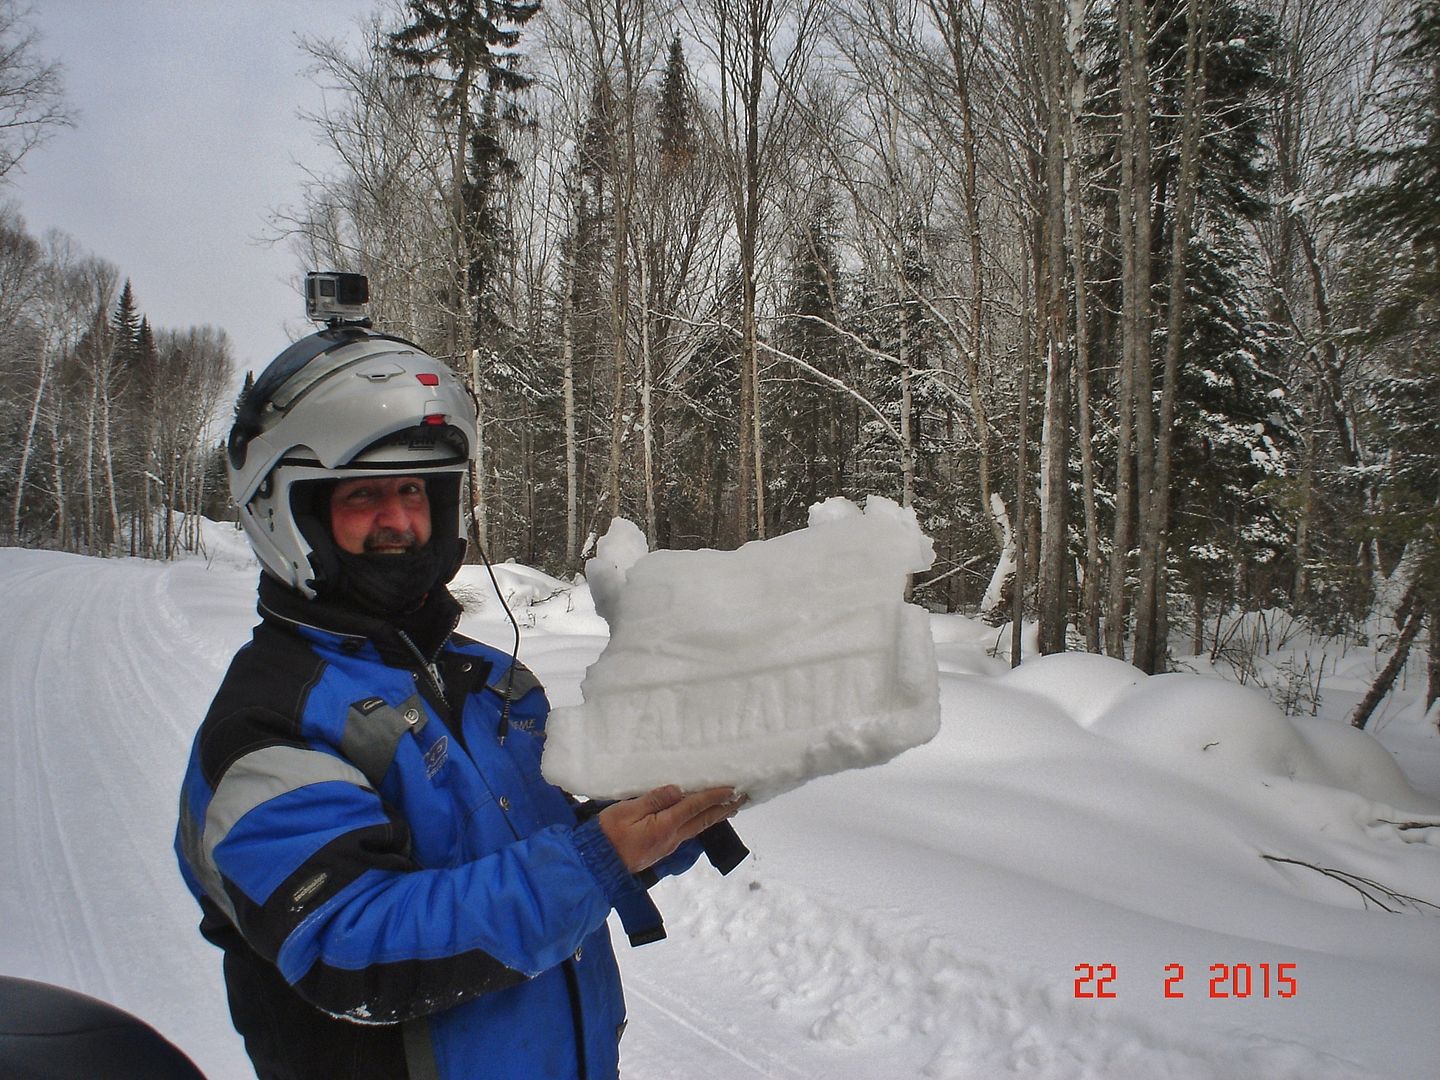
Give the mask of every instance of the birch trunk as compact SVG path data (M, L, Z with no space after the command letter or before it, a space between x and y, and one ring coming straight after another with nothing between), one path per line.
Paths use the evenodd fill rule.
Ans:
M1357 705L1350 719L1351 725L1362 730L1366 727L1374 711L1387 695L1408 659L1411 648L1425 619L1418 584L1412 584L1401 603L1395 620L1400 632L1394 649L1386 665L1377 676L1364 697Z
M479 349L473 346L468 350L469 374L477 405L476 442L472 452L473 465L471 475L473 518L473 527L476 540L483 552L488 550L489 540L488 517L488 500L486 488L486 445L485 426L486 410L485 395L480 392Z
M11 512L10 535L12 542L18 542L24 499L25 484L30 460L34 447L42 405L49 382L52 359L49 349L42 344L39 357L40 363L35 392L30 402L20 455L16 468L16 480Z
M1011 664L1018 667L1022 660L1023 625L1029 542L1028 476L1030 380L1034 342L1031 321L1027 314L1030 310L1029 285L1035 278L1036 258L1030 258L1026 269L1020 307L1022 324L1021 361L1019 382L1018 429L1016 468L1016 511L1013 529L1015 554L1014 560L1015 567L1012 598Z

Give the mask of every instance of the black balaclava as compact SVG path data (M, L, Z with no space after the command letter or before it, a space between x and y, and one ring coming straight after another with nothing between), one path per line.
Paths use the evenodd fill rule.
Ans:
M325 596L333 598L345 598L376 614L394 616L413 611L440 581L442 564L448 569L439 550L441 545L432 537L430 542L401 554L354 554L335 548L339 571L334 586L325 588Z

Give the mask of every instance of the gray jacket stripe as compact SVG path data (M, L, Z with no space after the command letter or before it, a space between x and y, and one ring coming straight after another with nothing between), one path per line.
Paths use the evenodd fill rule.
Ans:
M187 863L200 882L207 896L220 906L232 923L237 923L236 913L217 870L206 856L203 847L203 826L185 806L180 815L180 836Z
M366 788L371 786L365 775L353 766L331 754L284 745L274 745L254 751L239 758L225 773L210 802L206 815L201 848L204 866L208 869L214 868L214 850L243 816L269 800L308 785L330 781L342 781Z

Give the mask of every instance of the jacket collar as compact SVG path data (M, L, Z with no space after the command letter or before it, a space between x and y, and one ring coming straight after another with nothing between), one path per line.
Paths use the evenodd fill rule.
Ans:
M418 660L432 663L459 622L462 607L442 584L431 592L418 610L400 616L384 617L329 599L308 599L262 571L259 584L257 611L264 620L285 624L295 630L306 628L356 642L370 641L385 662L394 666L413 667Z

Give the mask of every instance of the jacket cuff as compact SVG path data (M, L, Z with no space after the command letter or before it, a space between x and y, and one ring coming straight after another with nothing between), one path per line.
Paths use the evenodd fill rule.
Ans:
M640 884L625 866L602 829L597 818L592 818L573 829L574 841L583 862L598 881L611 906L615 907L628 895L641 890Z

